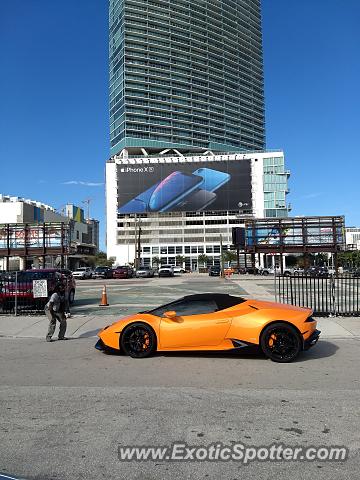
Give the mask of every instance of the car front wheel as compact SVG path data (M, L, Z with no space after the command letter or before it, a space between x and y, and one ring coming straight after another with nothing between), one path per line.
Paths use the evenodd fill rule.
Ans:
M296 359L302 349L302 343L299 332L292 326L288 324L280 322L277 322L266 327L261 336L260 343L263 353L274 362L287 363Z
M137 322L128 326L127 326L121 335L120 344L120 349L126 354L134 358L146 358L155 352L157 347L156 334L150 326L141 322Z

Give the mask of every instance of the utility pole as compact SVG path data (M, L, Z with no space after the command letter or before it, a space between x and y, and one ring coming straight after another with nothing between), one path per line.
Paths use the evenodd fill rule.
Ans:
M222 234L220 234L220 253L221 271L221 277L224 278L224 266L223 249Z
M137 254L137 268L141 267L140 266L141 260L141 233L142 229L141 228L140 223L139 221L138 237Z
M137 267L137 247L138 243L137 238L137 215L135 212L134 217L134 242L135 250L134 265L135 270Z
M138 219L137 214L134 214L134 242L135 250L134 267L135 269L139 268L140 264L141 256L141 231L142 233L141 224L141 220L140 216Z

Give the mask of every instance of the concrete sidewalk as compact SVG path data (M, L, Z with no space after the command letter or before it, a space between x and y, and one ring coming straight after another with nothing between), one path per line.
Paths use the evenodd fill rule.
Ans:
M48 326L48 319L44 316L5 316L0 316L0 337L19 338L45 338ZM105 326L121 318L121 315L105 315L103 314L99 316L95 315L74 315L68 319L68 326L66 336L73 338L82 338L95 337L97 332ZM318 318L318 328L322 331L321 338L337 338L360 337L360 318L356 317L333 317L331 318Z

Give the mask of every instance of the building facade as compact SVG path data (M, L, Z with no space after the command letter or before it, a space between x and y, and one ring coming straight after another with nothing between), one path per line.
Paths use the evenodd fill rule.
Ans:
M347 249L352 250L360 250L360 227L346 227L345 231L346 245Z
M132 154L141 153L141 148L153 153L168 148L190 151L246 151L263 150L265 146L263 68L260 0L110 0L109 6L110 38L109 51L110 73L110 127L111 157L125 149Z
M140 228L141 260L143 264L152 264L159 258L164 263L178 264L179 257L184 257L181 261L188 268L197 269L199 254L206 254L210 263L217 263L220 259L220 236L225 248L229 248L232 241L232 226L242 226L246 217L287 217L289 209L286 200L289 172L285 167L283 151L257 153L179 156L170 155L126 158L116 156L107 162L106 167L107 250L109 257L114 257L116 264L134 263L135 245L138 241ZM170 194L164 190L159 211L154 211L154 195L161 193L159 186L163 188L177 176L182 188L187 181L197 182L192 178L201 176L201 171L207 171L209 176L203 183L195 185L194 190L190 191L192 187L190 183L185 197L178 192L178 185L171 184L171 198L177 197L176 202L166 199L168 207L164 207L164 198ZM227 179L219 181L217 186L210 184L222 174L227 175ZM149 208L143 206L147 196ZM150 171L153 175L146 183ZM153 192L149 198L148 192L153 188Z

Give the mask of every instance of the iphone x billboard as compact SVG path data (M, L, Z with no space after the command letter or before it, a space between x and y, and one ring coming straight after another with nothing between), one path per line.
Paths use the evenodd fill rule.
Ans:
M250 160L236 160L232 161L223 161L179 163L136 164L118 165L118 214L130 214L152 212L218 210L238 210L240 205L242 209L251 210L252 205L251 182L251 167Z

